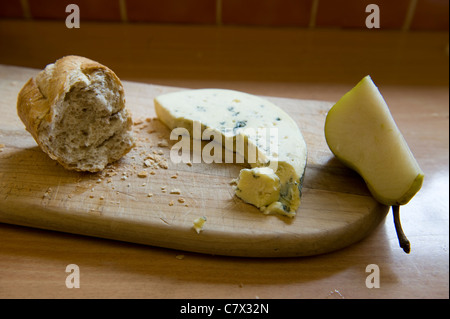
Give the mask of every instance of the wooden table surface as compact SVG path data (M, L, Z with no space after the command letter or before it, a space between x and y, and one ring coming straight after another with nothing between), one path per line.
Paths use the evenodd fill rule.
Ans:
M282 97L336 101L365 75L370 74L381 90L397 123L426 175L423 188L410 203L401 209L403 227L412 245L412 252L408 256L399 248L390 212L385 222L366 239L340 251L313 257L272 259L260 259L212 256L42 230L4 224L0 224L0 298L280 298L284 299L323 298L449 298L449 92L448 33L406 32L371 30L326 30L183 26L163 26L136 24L105 24L83 23L80 29L67 29L63 22L44 22L0 20L0 64L40 68L66 54L84 55L109 66L124 80L190 88L215 87L235 89L255 94ZM67 289L66 283L68 264L77 264L80 271L80 288ZM365 269L370 265L378 265L380 288L368 288L366 282L374 273Z

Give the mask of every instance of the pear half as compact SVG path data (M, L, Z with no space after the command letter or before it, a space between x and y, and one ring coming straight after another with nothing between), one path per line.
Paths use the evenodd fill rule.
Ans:
M408 203L413 196L419 191L423 183L424 175L395 122L384 99L370 76L366 76L351 90L340 99L328 112L325 123L325 137L328 145L333 154L345 164L356 171L365 181L371 193L376 200L385 205L392 206L394 214L394 221L401 248L409 254L409 242L404 234L399 221L399 206Z
M366 76L350 91L341 98L331 109L327 115L325 125L325 137L328 145L333 154L345 164L359 173L366 183L371 193L377 201L388 206L401 205L408 203L413 196L419 191L422 185L424 174L418 164L396 124L383 97L373 82L370 76Z

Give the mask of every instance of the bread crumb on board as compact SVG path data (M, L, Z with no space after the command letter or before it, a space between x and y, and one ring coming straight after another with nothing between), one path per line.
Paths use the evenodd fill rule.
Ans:
M164 158L162 154L148 154L143 161L144 167L149 167L155 169L161 168L166 169L168 169L168 163L165 157Z
M141 171L137 174L138 177L143 178L147 177L148 176L148 172L145 170Z
M165 139L163 139L159 141L157 145L160 147L168 147L168 145L169 145L167 140Z
M167 199L166 205L188 207L188 198L181 196L182 192L178 186L182 175L177 171L172 171L168 173L158 172L170 168L168 147L170 147L169 132L159 120L152 118L134 119L133 127L136 145L131 151L120 160L109 165L99 172L92 175L78 175L77 188L66 197L70 199L75 198L81 194L102 205L119 204L130 199L139 200L139 196L151 202L157 202L170 194L175 196ZM112 201L109 194L111 191L115 192ZM51 190L43 196L49 197ZM157 192L159 187L162 192ZM186 165L191 166L192 162Z
M44 199L50 197L50 196L52 192L52 188L49 187L44 193L42 197L42 199Z

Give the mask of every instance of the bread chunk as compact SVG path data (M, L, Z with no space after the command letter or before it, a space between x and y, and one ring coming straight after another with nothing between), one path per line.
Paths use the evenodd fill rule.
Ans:
M17 104L18 115L43 151L66 168L71 170L95 172L100 171L108 164L118 160L131 150L134 145L134 139L132 133L132 118L125 105L124 89L119 79L111 69L87 58L76 56L66 56L49 65L34 78L30 79L19 92Z

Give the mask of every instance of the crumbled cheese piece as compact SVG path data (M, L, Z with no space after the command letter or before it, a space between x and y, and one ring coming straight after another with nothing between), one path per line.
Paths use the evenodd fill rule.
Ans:
M206 221L207 220L205 216L203 216L194 220L193 225L194 230L199 234L202 230L203 232L203 228Z
M267 167L258 167L251 169L241 169L236 189L236 195L245 201L258 207L264 207L276 202L280 195L281 187L279 178L271 168Z

